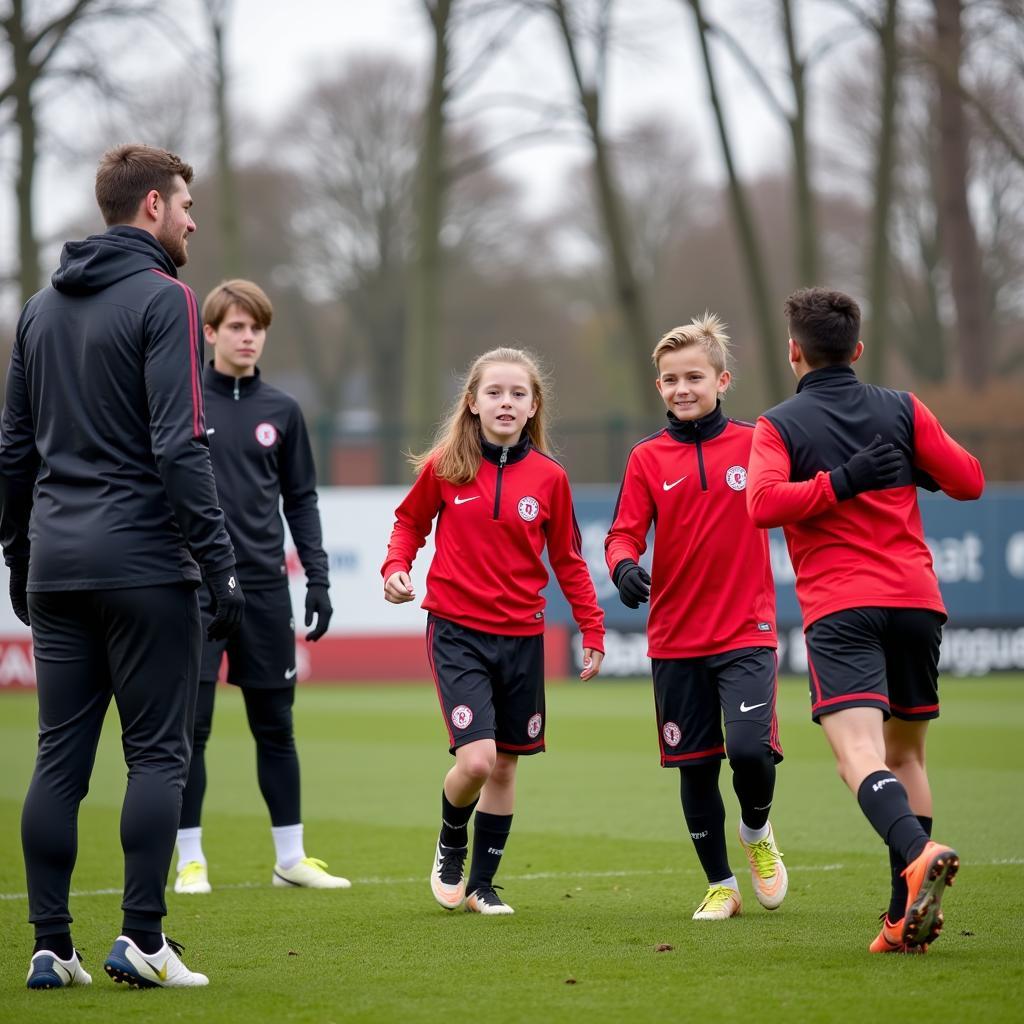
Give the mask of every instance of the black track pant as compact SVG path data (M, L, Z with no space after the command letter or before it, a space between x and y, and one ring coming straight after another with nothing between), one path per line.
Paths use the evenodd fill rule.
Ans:
M295 686L276 688L242 687L249 726L256 743L257 779L274 827L293 825L301 823L300 768L294 739L293 714ZM180 828L200 827L202 808L207 782L205 750L211 734L216 688L215 681L204 681L200 683L195 720L193 753L182 805Z
M36 764L22 813L22 838L27 877L30 915L38 936L64 931L72 920L68 906L71 877L77 854L78 806L87 792L104 717L112 696L119 715L128 777L119 832L124 853L124 929L158 930L166 909L164 894L190 756L200 656L200 620L196 591L188 584L115 590L29 593L39 704L39 740Z

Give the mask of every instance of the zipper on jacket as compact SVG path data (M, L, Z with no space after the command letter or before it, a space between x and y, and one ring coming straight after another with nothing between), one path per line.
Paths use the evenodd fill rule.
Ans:
M234 381L233 390L233 397L235 401L238 401L240 397L240 380L236 377Z
M493 516L496 521L499 517L500 500L503 471L508 457L509 447L503 447L498 465Z
M695 440L696 451L702 491L707 491L708 489L701 442L698 434Z

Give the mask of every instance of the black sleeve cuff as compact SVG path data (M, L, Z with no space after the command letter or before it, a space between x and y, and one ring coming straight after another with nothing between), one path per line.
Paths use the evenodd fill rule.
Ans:
M850 500L854 495L853 489L847 472L845 466L841 466L831 472L830 476L832 487L838 501Z

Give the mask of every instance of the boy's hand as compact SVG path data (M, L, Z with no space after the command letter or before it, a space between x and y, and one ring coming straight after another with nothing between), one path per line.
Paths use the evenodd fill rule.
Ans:
M633 560L627 559L619 563L615 570L614 581L618 589L620 599L625 606L634 609L638 608L640 603L645 603L649 600L650 594L651 579L648 573Z
M409 574L400 570L389 576L384 585L384 596L389 603L399 604L414 600L415 592Z
M583 649L583 670L580 674L580 680L588 680L598 675L604 656L602 652L587 648Z
M904 462L903 454L891 443L883 443L880 435L876 434L871 443L856 453L844 464L831 472L832 486L838 500L847 500L866 491L890 487L898 482Z
M236 575L235 566L209 575L206 582L213 601L213 618L207 629L207 637L210 641L224 639L239 628L244 617L245 600Z
M314 642L320 639L326 632L333 613L333 607L328 595L328 587L321 585L312 584L307 586L307 592L305 602L305 626L310 627L315 614L317 622L316 627L306 634L306 641Z

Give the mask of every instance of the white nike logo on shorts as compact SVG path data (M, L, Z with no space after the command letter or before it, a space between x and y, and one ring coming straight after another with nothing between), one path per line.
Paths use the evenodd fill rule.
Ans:
M285 671L284 676L287 681L295 677L297 673L297 667L294 667Z
M460 496L456 496L454 500L454 504L459 505L475 500L481 496L479 495L463 498Z
M663 483L663 491L669 491L680 483L687 479L687 476L684 476L670 484L669 482L665 481Z
M748 706L742 701L739 709L741 713L745 713L752 710L765 706L769 702L764 702Z

